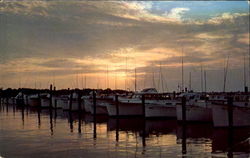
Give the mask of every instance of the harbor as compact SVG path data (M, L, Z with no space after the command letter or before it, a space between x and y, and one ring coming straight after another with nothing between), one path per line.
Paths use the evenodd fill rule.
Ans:
M0 0L0 158L70 158L74 157L99 158L207 158L250 158L250 35L249 31L250 5L248 0L236 1L119 1L100 0L96 1L76 0L18 0Z
M110 94L101 94L96 90L55 90L51 84L50 89L44 90L40 90L22 89L22 94L16 90L8 91L8 95L18 93L15 97L4 97L7 91L2 91L0 115L1 124L0 128L1 134L1 141L4 145L0 151L7 154L1 157L33 157L31 156L45 157L49 155L53 157L64 156L69 157L86 154L90 157L166 157L175 155L176 157L183 156L200 156L204 157L219 156L234 157L232 156L249 157L250 147L249 141L250 137L249 112L249 100L246 100L242 106L233 103L240 103L239 99L233 102L234 96L239 96L233 93L229 93L227 99L222 100L221 97L215 99L215 97L205 98L207 104L214 103L210 109L209 116L204 116L208 108L202 104L198 105L203 100L197 100L193 102L192 99L197 99L200 94L193 97L194 93L164 94L165 98L152 89L147 89L137 94L137 99L133 98L129 101L119 98L123 96L122 94L114 94L112 90L109 90ZM177 105L167 105L166 113L160 105L163 100ZM126 114L126 106L135 107L132 114L129 110ZM18 144L18 152L11 147L12 143ZM114 106L115 112L107 110L109 106ZM46 102L42 96L48 96L48 105ZM243 107L244 111L238 114L238 109ZM174 94L176 99L171 99L167 97ZM240 96L246 96L250 94L241 92ZM39 92L28 96L27 92ZM161 108L158 112L151 107ZM86 91L90 91L89 95L84 95ZM225 94L216 94L216 96L225 96ZM177 111L180 103L181 112ZM219 115L219 122L215 122L218 116ZM224 106L218 110L218 105ZM64 102L60 102L59 99L64 99ZM45 91L49 94L42 95ZM29 151L24 149L29 147ZM155 97L160 103L156 102ZM227 111L221 112L222 109ZM108 91L100 91L104 93ZM37 96L36 100L33 96ZM30 146L26 148L26 144Z

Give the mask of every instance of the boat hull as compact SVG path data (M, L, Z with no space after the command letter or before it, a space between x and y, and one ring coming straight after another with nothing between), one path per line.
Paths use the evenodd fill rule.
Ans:
M101 100L97 100L96 105L96 114L99 115L106 115L108 114L107 107L108 106L110 106L110 102L109 101ZM94 108L92 99L84 99L84 107L86 112L91 112L89 113L94 114Z
M233 112L233 119L232 126L235 127L239 127L250 126L250 109L249 107L245 107L233 106L232 110ZM213 123L215 127L227 127L229 126L228 107L227 105L213 105L212 108L213 119Z
M119 110L119 114L118 116L141 116L143 115L142 104L134 103L120 103L119 101L118 106ZM117 116L116 112L116 105L114 104L109 104L111 105L107 106L108 115L111 116Z
M176 108L175 106L159 105L146 104L145 115L148 118L165 117L171 118L175 118L176 116Z
M190 121L205 122L212 122L212 108L210 107L203 107L191 105L187 105L186 108L186 121ZM179 121L183 121L182 116L182 105L178 104L177 103L176 108L177 120Z

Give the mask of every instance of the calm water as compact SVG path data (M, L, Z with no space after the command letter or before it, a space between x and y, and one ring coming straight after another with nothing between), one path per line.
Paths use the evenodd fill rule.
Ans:
M120 119L110 118L104 116L100 116L95 119L90 114L82 114L65 112L61 110L51 111L44 109L40 111L36 109L27 108L23 109L19 109L13 106L6 107L4 104L0 108L0 157L8 158L19 157L109 157L113 158L130 157L211 157L250 157L249 141L250 133L250 129L239 129L231 131L224 129L214 129L211 124L188 124L185 126L179 124L174 120L145 120L141 118L124 118Z

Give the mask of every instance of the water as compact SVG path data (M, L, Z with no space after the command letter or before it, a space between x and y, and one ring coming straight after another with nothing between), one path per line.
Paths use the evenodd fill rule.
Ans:
M122 119L109 118L106 116L98 116L95 120L92 115L65 112L61 110L51 111L44 109L40 111L36 109L27 108L22 109L11 106L2 105L0 108L0 157L8 158L23 157L100 157L104 158L141 157L196 157L237 157L250 158L250 153L249 145L250 129L245 128L239 129L235 129L231 132L227 129L217 129L213 128L212 124L188 124L184 126L178 123L174 120L145 120L141 118L120 118Z

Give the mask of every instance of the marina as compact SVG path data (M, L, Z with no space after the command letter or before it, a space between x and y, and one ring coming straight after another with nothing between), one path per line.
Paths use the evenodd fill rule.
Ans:
M41 157L51 156L56 157L64 155L71 157L75 155L88 154L88 157L97 157L101 155L104 157L148 157L189 156L210 157L223 155L229 157L237 156L249 158L250 150L250 124L249 100L245 100L245 104L232 104L233 97L227 97L228 99L222 104L219 98L220 104L215 103L214 96L212 101L207 100L207 105L197 105L198 101L193 102L200 94L187 92L182 94L175 94L177 98L171 101L168 97L159 99L158 93L154 91L149 98L149 93L141 93L137 94L137 99L126 99L119 100L119 95L112 93L109 95L98 94L96 97L96 90L91 91L90 96L81 97L85 90L68 90L68 96L65 91L60 99L60 90L56 91L51 88L49 95L31 94L25 94L19 95L23 92L12 91L17 93L16 97L5 98L6 94L2 90L0 118L1 122L0 130L1 134L0 139L5 146L1 146L0 152L2 157L6 155L13 157L30 157L34 155ZM162 106L162 102L171 102L176 104L169 107L164 111ZM12 151L11 147L12 143L17 143L19 152ZM132 107L134 113L126 112L122 106ZM33 147L28 151L24 150L25 145L24 141ZM20 96L27 96L28 100L27 105L24 104L24 98L20 100ZM239 102L241 94L236 93L234 98ZM56 105L52 106L52 101L53 95L57 96L55 100ZM158 108L162 107L158 112L163 111L160 114L155 113L154 107ZM113 113L109 113L108 106L113 106ZM65 106L60 105L58 100L63 99ZM28 91L39 92L44 90L30 90ZM242 93L242 96L247 96L248 93ZM46 101L40 96L46 96ZM209 108L209 113L206 113L207 108ZM45 102L47 106L41 106ZM229 96L234 96L231 92ZM132 106L137 107L137 111ZM22 89L24 92L29 90ZM93 110L87 110L88 107ZM169 114L175 112L175 115ZM158 101L153 99L158 98Z
M117 1L100 0L96 1L76 0L31 0L0 0L0 158L70 158L74 157L99 158L211 158L250 158L250 35L249 31L250 5L248 0L236 1Z

